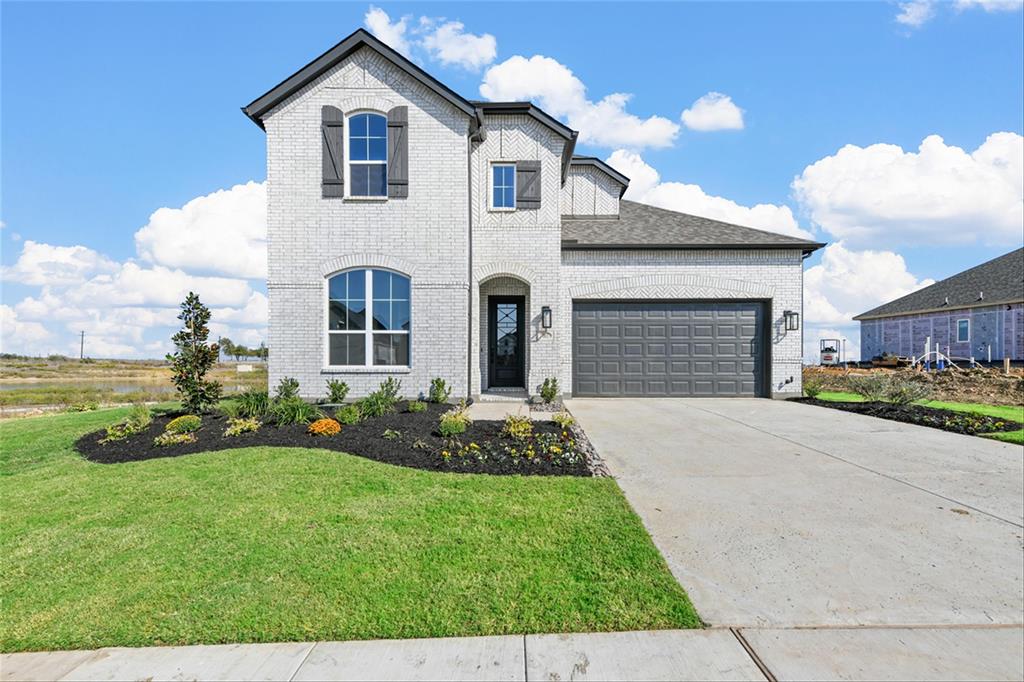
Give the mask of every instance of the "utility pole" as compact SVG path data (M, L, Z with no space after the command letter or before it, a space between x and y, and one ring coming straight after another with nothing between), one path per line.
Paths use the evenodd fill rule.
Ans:
M84 330L80 332L80 361L84 360L84 338L85 332Z

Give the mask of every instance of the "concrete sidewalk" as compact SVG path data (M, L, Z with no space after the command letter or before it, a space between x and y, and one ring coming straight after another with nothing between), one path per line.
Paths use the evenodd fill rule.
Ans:
M336 642L216 645L10 654L0 656L0 677L3 681L24 680L591 680L830 680L837 679L894 680L1018 680L1024 678L1024 659L1007 665L1007 653L1019 649L1024 628L930 628L742 629L676 630L585 634L519 635L465 638Z
M1 680L281 680L544 680L624 679L665 680L703 679L712 680L762 680L766 679L730 630L665 631L560 635L519 635L441 639L160 647L134 649L109 648L92 651L10 654L0 657Z

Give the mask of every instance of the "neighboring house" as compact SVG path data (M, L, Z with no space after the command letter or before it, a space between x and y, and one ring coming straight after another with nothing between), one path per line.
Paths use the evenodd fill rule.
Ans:
M629 179L596 158L573 156L577 133L528 102L480 102L465 99L365 31L359 30L243 109L267 134L270 385L289 375L299 380L304 397L323 397L326 379L339 378L351 385L353 397L368 393L389 375L401 379L407 396L426 390L433 376L454 383L455 395L475 395L499 389L532 396L546 377L557 377L563 392L583 396L800 395L803 259L821 244L621 200Z
M923 354L926 343L930 338L933 350L937 342L942 352L957 358L975 358L979 360L1000 359L1024 360L1024 248L1004 255L854 317L860 324L862 360L886 354L917 357Z

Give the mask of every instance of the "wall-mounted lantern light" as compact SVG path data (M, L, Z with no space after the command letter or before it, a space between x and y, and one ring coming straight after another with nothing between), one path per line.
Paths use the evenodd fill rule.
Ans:
M799 320L800 314L794 311L786 310L784 313L785 327L786 331L794 331L799 330Z
M541 325L544 330L551 329L552 325L552 309L548 306L543 306L541 312Z

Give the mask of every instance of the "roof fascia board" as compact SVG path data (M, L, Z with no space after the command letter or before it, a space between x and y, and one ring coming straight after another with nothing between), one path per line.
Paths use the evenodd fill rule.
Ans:
M578 133L545 112L531 102L499 102L473 101L472 103L483 110L485 114L500 115L527 115L539 121L567 140L575 140Z
M826 245L814 242L784 244L761 243L723 244L643 244L627 243L623 244L591 243L582 243L571 241L561 241L561 250L800 250L807 255Z
M331 69L361 47L367 46L373 49L400 68L410 76L435 92L469 116L476 117L477 113L475 106L396 51L379 40L363 29L359 29L322 54L242 109L244 113L262 129L265 129L262 118L265 114L309 83Z
M629 185L630 179L601 160L595 157L579 156L573 156L571 159L571 165L587 165L595 167L609 176L620 184L621 188L619 198L621 199Z
M980 301L968 304L951 304L947 306L914 310L902 312L877 314L873 315L866 314L856 315L852 319L858 321L864 321L904 317L916 315L940 313L944 312L951 313L962 310L990 307L1013 304L1024 304L1024 298L1020 299L1014 299L991 301Z

